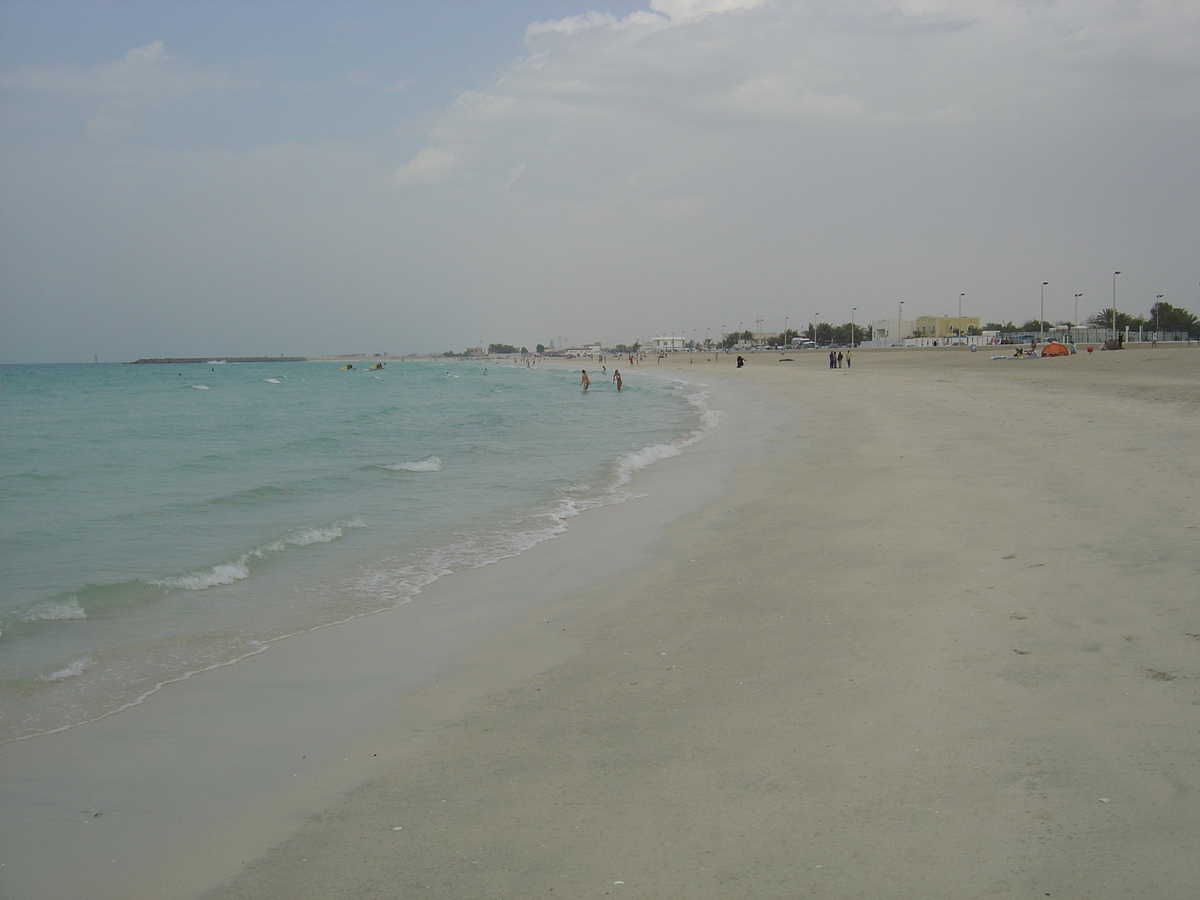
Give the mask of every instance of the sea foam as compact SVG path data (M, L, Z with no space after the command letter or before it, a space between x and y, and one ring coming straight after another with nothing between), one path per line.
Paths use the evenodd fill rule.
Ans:
M442 470L442 461L436 456L431 456L423 460L412 461L394 464L387 464L381 467L395 471L422 472L437 472Z
M86 613L75 597L61 601L46 601L35 606L21 617L23 622L66 620L81 620L87 618Z
M668 444L655 444L627 454L619 458L616 465L618 486L626 484L630 481L635 473L658 461L680 455L681 451L679 446Z
M68 678L77 677L94 665L94 659L90 656L86 656L73 661L63 668L48 675L39 676L39 680L46 682L56 682L64 680Z
M320 543L329 543L343 537L345 529L365 527L365 523L356 517L330 525L296 530L282 538L262 544L241 555L235 561L219 564L211 568L153 580L149 583L159 587L192 590L201 590L235 583L250 577L250 563L252 559L267 559L270 555L282 552L290 546L302 547Z
M248 555L244 555L234 562L217 565L210 569L152 580L151 584L166 588L179 588L189 590L203 590L212 587L231 584L249 577Z

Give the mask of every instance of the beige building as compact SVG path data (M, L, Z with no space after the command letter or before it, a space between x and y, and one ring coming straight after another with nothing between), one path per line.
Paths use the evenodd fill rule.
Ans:
M980 327L980 319L976 317L956 317L922 316L916 319L914 331L917 336L939 338L966 335L972 327L978 334Z

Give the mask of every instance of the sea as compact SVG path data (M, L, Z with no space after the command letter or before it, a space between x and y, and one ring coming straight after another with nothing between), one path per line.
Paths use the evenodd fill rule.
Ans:
M635 473L703 438L720 421L705 385L640 367L622 368L625 388L619 392L596 360L585 361L593 387L582 393L578 366L450 359L388 361L382 370L324 362L0 366L0 743L65 730L136 705L171 683L248 658L277 641L421 600L421 589L445 575L511 557L562 533L579 514L637 496Z

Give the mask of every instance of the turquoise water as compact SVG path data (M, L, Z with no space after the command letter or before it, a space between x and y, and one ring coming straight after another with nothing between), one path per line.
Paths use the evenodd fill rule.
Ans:
M336 363L0 367L0 692L0 742L73 726L139 702L166 683L258 653L268 642L413 601L420 589L442 575L517 554L561 532L580 511L628 498L634 472L697 439L715 423L703 386L628 369L623 392L592 366L593 390L580 393L578 369L459 361L397 361L380 371L342 371Z

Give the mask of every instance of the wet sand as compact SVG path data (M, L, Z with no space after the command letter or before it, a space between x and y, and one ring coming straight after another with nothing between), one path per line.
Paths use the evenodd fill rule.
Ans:
M561 659L536 674L492 678L488 692L407 749L388 770L335 801L211 898L462 897L915 898L1012 897L1181 898L1200 884L1200 756L1200 349L1132 349L1057 360L993 361L987 351L857 351L850 370L830 371L823 353L751 354L741 371L726 357L646 363L645 367L735 378L769 402L779 426L708 500L668 526L634 567L572 585L480 645L477 669L452 676L475 681L545 639L564 648Z

